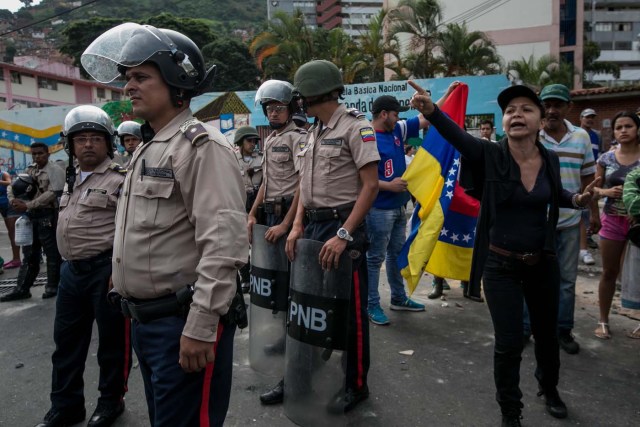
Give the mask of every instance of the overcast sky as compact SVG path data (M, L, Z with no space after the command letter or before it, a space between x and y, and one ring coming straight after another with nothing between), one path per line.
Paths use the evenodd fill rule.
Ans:
M1 0L0 3L0 9L7 9L11 11L11 12L15 12L23 6L23 4L18 0ZM36 5L40 3L42 1L40 0L34 0L32 4L32 5Z

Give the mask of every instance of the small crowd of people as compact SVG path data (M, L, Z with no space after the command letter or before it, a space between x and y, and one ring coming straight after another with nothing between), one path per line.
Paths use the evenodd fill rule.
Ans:
M464 282L466 296L480 300L483 293L495 328L494 373L502 426L519 426L523 405L519 386L521 354L531 335L535 339L536 377L549 414L559 419L569 415L558 391L560 348L572 355L581 349L573 336L576 276L580 253L583 211L590 213L584 235L598 233L604 268L599 287L600 317L595 334L604 340L612 337L607 318L623 258L623 305L640 310L638 282L640 207L640 117L623 111L611 120L617 148L595 155L592 134L565 120L571 105L570 90L561 84L546 85L539 95L526 86L509 86L498 95L505 138L491 141L493 122L482 122L480 139L469 134L440 111L440 104L462 84L455 81L441 100L434 104L429 92L410 80L417 117L401 121L399 114L409 109L390 95L374 99L371 120L340 102L345 88L339 68L329 61L313 60L297 69L293 83L268 79L255 94L271 129L259 153L260 134L253 126L238 128L231 143L215 128L192 117L190 100L208 88L215 73L206 67L200 49L181 32L126 22L103 33L83 53L81 63L91 76L104 84L122 76L135 115L145 123L125 122L116 130L109 116L96 106L77 106L66 115L62 136L70 159L66 174L50 161L47 145L35 143L30 146L34 164L8 188L5 221L26 212L33 222L33 245L23 247L23 261L14 247L13 259L4 268L20 267L17 287L0 301L26 300L39 269L41 249L47 256L47 284L42 298L56 297L51 408L38 427L59 427L86 419L82 377L95 319L99 333L100 398L88 426L109 426L123 413L133 346L139 362L151 426L223 425L229 405L235 329L243 326L243 289L251 291L251 309L269 309L277 336L263 351L280 357L282 380L260 396L262 404L284 403L285 414L301 425L346 413L369 397L369 324L390 325L378 291L383 261L391 292L389 309L401 312L423 312L426 306L408 296L396 260L405 241L406 207L411 196L402 177L411 160L412 149L405 149L407 141L432 126L463 155L459 184L481 204L469 281ZM326 396L311 392L320 364L330 360L334 352L342 355L337 383ZM258 263L287 258L289 271L308 271L313 263L322 279L296 274L286 278ZM345 306L317 291L316 282L327 288L346 289ZM280 315L270 290L289 296L287 321ZM125 169L113 160L116 137L126 147ZM429 299L441 296L445 287L445 278L435 278ZM293 316L293 305L318 317ZM581 116L588 121L596 112L586 109ZM331 328L324 327L335 318L342 322ZM605 199L603 213L597 208L599 198ZM305 117L316 118L311 127ZM630 335L640 337L640 327Z

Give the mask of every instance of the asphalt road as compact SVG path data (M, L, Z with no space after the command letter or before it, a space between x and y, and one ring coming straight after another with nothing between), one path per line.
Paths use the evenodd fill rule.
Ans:
M427 304L426 313L393 312L388 310L389 294L385 279L381 287L383 305L392 323L385 327L371 325L371 366L369 377L371 397L348 415L349 426L494 426L500 423L499 407L495 401L492 362L493 330L486 305L464 299L455 281L445 300L428 300L430 277L425 276L413 297ZM636 326L639 321L614 313L610 321L613 338L606 342L592 336L597 320L598 267L581 270L578 282L575 335L582 348L578 355L561 354L561 377L559 390L569 409L569 419L558 421L547 414L541 398L536 397L537 386L533 374L534 368L533 345L524 350L521 372L521 385L524 395L523 426L637 426L640 418L640 341L627 338L625 334ZM41 287L34 288L31 300L0 304L0 426L32 426L38 423L48 410L53 344L52 336L55 300L41 300ZM225 426L292 426L280 406L266 407L260 405L258 395L278 380L255 373L248 364L248 329L236 333L234 375L231 402ZM126 399L126 411L115 426L149 426L140 374L134 366ZM96 358L97 335L95 331L86 366L85 387L87 413L91 414L96 405L98 372ZM7 259L10 253L6 231L0 225L0 254ZM17 270L5 271L0 280L16 276ZM398 353L405 350L413 350L413 355L407 356Z

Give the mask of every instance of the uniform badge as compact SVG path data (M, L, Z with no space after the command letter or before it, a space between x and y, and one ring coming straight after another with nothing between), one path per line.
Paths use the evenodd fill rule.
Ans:
M362 141L366 143L367 142L375 142L376 140L375 133L372 127L365 127L367 128L362 128L359 130L361 137Z

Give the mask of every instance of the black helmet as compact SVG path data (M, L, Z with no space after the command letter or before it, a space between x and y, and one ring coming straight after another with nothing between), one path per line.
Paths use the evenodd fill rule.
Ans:
M248 137L254 137L260 139L260 137L256 128L249 126L244 126L237 129L234 135L234 144L241 145L244 139Z
M318 96L330 93L335 90L343 91L344 87L341 73L337 66L330 61L322 60L313 60L302 65L296 72L294 78L294 85L295 89L301 96L305 97Z
M17 176L12 183L11 186L14 197L23 200L32 200L37 192L37 183L31 175L23 173Z
M104 133L107 141L107 152L110 158L114 156L116 132L111 119L105 111L93 105L83 105L74 108L67 113L61 134L64 139L64 147L67 152L73 155L73 145L70 140L73 138L73 134L83 131L91 131Z
M141 124L134 121L124 121L118 126L117 131L118 138L121 145L124 145L123 137L126 135L130 135L142 140L141 128Z
M108 30L91 43L81 56L81 62L86 71L96 80L103 83L108 83L114 80L124 73L124 69L137 66L147 62L154 63L160 71L165 82L171 87L187 90L189 97L198 95L209 88L213 75L213 66L209 71L205 71L205 64L201 51L193 41L181 33L167 29L161 29L148 25L141 25L133 23L125 23Z

